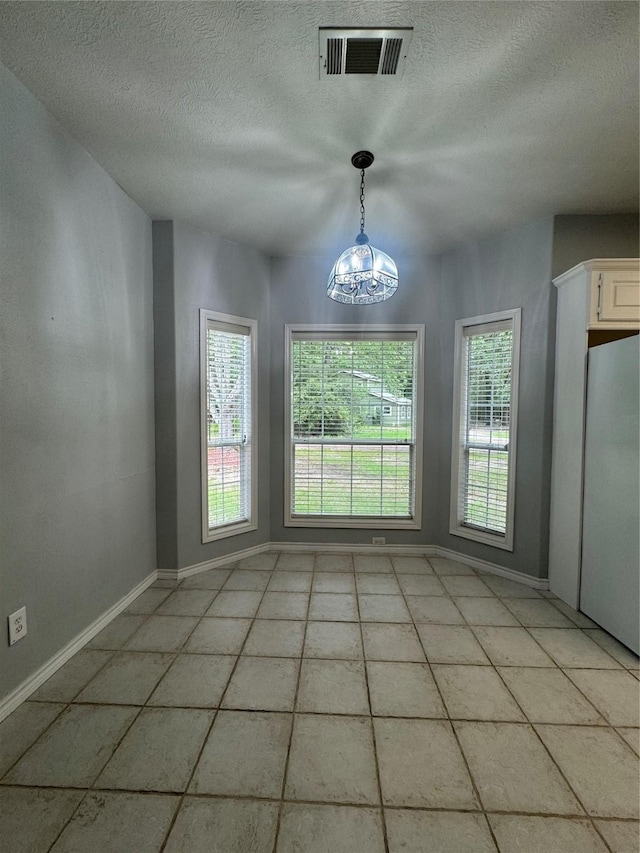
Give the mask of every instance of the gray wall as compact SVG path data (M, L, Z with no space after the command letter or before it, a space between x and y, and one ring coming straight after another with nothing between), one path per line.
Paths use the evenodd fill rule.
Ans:
M552 219L547 219L480 242L464 245L442 257L440 334L442 357L441 367L440 462L437 544L536 577L546 576L548 544L549 494L553 384L552 364L555 342L552 332L555 306L551 283ZM514 552L509 552L449 534L449 519L452 431L454 328L455 320L513 308L522 308L520 383L516 481Z
M434 540L438 502L437 487L438 465L438 431L440 386L439 307L440 258L396 258L400 277L399 288L391 300L376 305L360 306L342 305L326 297L326 282L335 257L290 257L271 260L271 540L277 542L308 542L346 544L371 543L372 536L384 535L388 544L431 544ZM284 526L284 326L290 323L399 323L425 323L425 397L423 487L423 530L414 531L367 529L294 528Z
M579 263L590 259L604 257L638 257L640 253L639 243L640 223L638 214L612 214L608 215L559 215L554 218L552 267L552 276L556 277Z
M156 363L157 434L162 436L163 455L159 457L158 502L159 547L159 568L184 568L269 541L269 263L261 253L206 233L185 223L154 223L154 283L157 314L156 351L162 357ZM258 320L258 530L205 544L201 540L199 312L203 308Z
M0 619L3 627L0 643L0 693L9 692L155 569L152 282L150 221L9 72L0 65L0 138L2 257L0 460ZM9 649L6 638L6 616L23 605L27 606L28 636Z

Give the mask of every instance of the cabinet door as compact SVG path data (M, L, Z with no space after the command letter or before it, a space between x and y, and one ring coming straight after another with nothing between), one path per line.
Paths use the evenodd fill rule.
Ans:
M598 274L599 299L598 304L598 322L603 323L615 322L628 323L640 323L640 277L637 271L620 271L603 271Z

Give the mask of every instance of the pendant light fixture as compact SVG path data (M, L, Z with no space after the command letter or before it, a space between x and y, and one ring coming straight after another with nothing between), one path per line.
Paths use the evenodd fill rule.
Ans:
M365 230L365 171L374 161L373 153L366 151L358 151L351 158L352 165L361 171L360 194L360 231L355 240L355 244L342 253L333 266L328 282L327 295L335 301L352 304L369 304L388 300L395 292L398 285L398 274L395 262L385 253L371 245Z

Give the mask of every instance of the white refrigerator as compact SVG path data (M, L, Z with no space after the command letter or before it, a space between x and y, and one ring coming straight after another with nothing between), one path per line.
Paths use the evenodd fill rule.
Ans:
M635 652L640 652L640 474L639 450L640 436L640 357L639 336L635 336L593 347L589 350L588 363L583 512L583 528L580 609L602 627Z

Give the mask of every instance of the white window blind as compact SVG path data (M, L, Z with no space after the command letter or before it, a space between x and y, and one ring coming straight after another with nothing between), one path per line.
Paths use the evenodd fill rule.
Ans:
M416 469L417 381L416 368L418 355L417 332L353 332L294 332L291 337L289 358L290 368L289 384L290 396L289 424L290 524L306 519L379 520L414 521L416 514Z
M512 543L513 493L513 459L517 380L517 352L516 341L519 337L519 312L510 312L508 316L485 322L461 321L458 331L457 451L454 455L454 491L452 495L452 531L475 539L473 531L493 537L495 543L497 538Z
M240 319L204 312L203 371L203 538L207 542L221 532L225 535L249 524L252 519L253 496L252 483L252 410L253 351L252 342L252 326L243 324Z

